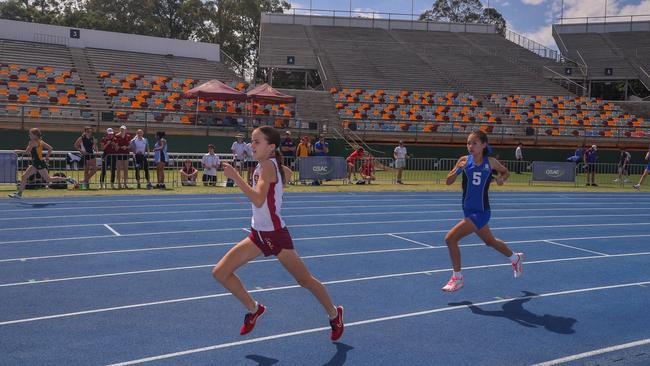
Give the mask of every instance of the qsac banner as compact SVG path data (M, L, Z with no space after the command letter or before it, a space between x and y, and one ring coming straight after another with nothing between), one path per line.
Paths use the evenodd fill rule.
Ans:
M17 169L17 155L11 151L7 153L0 153L0 183L16 183Z
M545 162L535 161L533 164L533 181L569 182L575 182L576 174L576 164L571 162Z
M299 180L317 180L342 179L346 177L347 173L347 165L345 159L342 157L320 156L313 156L300 158L298 160Z

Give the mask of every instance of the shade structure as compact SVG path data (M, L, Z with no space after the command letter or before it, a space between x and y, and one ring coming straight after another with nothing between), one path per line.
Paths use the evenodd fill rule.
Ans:
M249 101L257 102L278 103L295 103L296 99L295 97L290 95L284 94L271 87L271 86L265 83L254 88L248 91L246 95Z
M236 101L241 102L246 100L247 95L227 85L220 81L215 79L206 82L196 87L185 92L184 97L189 98L199 98L208 101L216 100L225 101Z

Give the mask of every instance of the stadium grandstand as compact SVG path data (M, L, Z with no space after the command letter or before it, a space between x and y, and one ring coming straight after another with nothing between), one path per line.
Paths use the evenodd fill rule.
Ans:
M630 102L650 84L644 48L650 49L645 22L582 26L578 24L556 24L552 30L561 54L506 29L505 37L493 24L461 24L423 21L374 19L294 14L266 13L261 16L259 66L267 79L248 81L235 72L218 45L98 31L77 28L72 39L71 28L43 25L32 28L26 23L0 20L5 31L0 43L0 116L3 124L14 128L35 125L76 130L81 123L100 126L127 123L135 127L163 124L171 131L183 134L232 134L260 124L271 124L277 127L345 135L345 131L355 131L369 141L393 141L398 138L425 143L459 143L467 130L478 129L500 136L505 145L522 140L536 144L573 146L580 137L605 146L618 146L621 139L640 148L649 131L645 102ZM296 103L248 103L229 100L201 100L186 95L187 91L211 79L217 79L244 93L257 83L266 81L283 93L297 97ZM622 80L626 83L622 98L606 98L599 86Z

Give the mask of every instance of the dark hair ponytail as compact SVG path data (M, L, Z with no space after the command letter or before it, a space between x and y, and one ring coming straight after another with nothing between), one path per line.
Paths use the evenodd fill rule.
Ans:
M479 138L479 139L482 143L486 144L486 146L483 150L483 156L485 157L489 156L492 152L492 148L488 143L488 137L486 133L482 131L478 130L471 132L471 135L474 135Z
M274 156L278 165L278 169L280 174L281 184L284 185L285 177L285 173L283 167L283 156L280 149L281 145L281 136L279 132L274 128L270 126L262 126L256 129L263 134L266 138L268 144L274 144L276 147Z

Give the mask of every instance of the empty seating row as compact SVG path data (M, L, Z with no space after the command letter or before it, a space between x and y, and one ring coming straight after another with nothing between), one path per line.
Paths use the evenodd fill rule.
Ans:
M67 69L61 69L48 66L23 66L15 64L0 64L0 80L9 80L21 82L39 83L60 84L81 85L81 80L75 68Z

